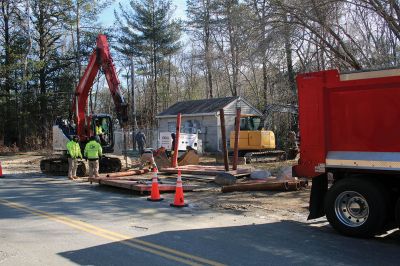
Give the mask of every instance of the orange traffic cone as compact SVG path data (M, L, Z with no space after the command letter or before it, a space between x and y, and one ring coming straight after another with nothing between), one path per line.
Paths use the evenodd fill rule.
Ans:
M1 165L1 161L0 163L0 177L3 177L2 166Z
M182 186L181 172L182 171L178 170L178 176L176 186L176 190L175 194L174 203L171 203L170 206L175 207L186 207L189 205L184 203L183 184Z
M151 196L146 200L153 201L161 201L164 199L160 197L160 194L158 184L158 175L157 177L158 170L155 166L153 169L152 185L151 192Z

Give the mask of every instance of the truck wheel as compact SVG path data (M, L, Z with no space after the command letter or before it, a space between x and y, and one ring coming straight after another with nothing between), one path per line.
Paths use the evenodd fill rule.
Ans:
M345 235L359 237L371 237L380 232L385 224L387 213L387 206L384 194L384 188L377 183L372 182L368 180L355 178L346 178L336 182L328 192L326 196L324 205L326 216L329 222L336 230Z

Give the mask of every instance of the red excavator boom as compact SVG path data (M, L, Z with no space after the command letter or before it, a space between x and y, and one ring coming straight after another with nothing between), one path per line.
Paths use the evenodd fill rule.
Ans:
M122 128L126 126L128 119L127 110L127 106L122 95L119 87L120 83L114 66L106 36L102 34L99 34L96 41L97 45L90 57L89 62L83 75L75 91L75 95L72 106L72 114L75 114L76 122L76 130L81 140L85 140L93 134L90 129L90 123L91 119L88 118L90 114L86 114L89 93L95 78L101 68L105 75L116 109L117 117Z

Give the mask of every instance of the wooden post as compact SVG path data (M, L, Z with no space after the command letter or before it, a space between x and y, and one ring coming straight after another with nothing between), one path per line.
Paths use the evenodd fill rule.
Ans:
M239 139L240 125L240 121L241 109L239 106L236 111L235 128L235 135L234 150L233 165L232 169L235 170L237 170L238 156L238 145Z
M172 162L171 163L172 167L177 167L178 163L178 150L180 138L180 134L181 120L181 113L179 113L177 114L176 129L175 138L174 153L172 158Z
M127 133L125 128L122 129L123 134L124 150L123 152L124 156L125 163L125 167L128 168L127 153Z
M226 137L225 119L224 116L224 111L221 107L220 112L220 117L221 129L222 141L223 157L224 161L225 171L229 171L228 155Z

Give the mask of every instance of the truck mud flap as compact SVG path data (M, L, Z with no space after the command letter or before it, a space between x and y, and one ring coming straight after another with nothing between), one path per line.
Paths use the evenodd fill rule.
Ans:
M312 185L310 197L309 212L308 220L313 219L315 219L321 217L325 215L324 206L324 199L326 194L328 190L328 178L326 174L325 174L312 178Z

